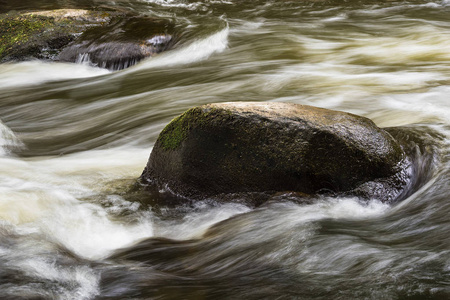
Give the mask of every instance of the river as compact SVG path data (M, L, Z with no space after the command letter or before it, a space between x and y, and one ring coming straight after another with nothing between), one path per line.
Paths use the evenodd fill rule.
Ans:
M0 1L0 11L31 9L73 8L100 5L119 6L143 14L172 20L181 39L177 47L122 71L113 72L90 65L33 61L0 65L0 299L425 299L450 299L450 95L450 1L339 1L137 0L52 0L18 1ZM193 106L224 101L284 101L344 111L368 117L381 127L407 126L428 140L431 146L417 148L418 165L427 175L420 188L400 203L363 202L356 198L319 197L313 204L301 204L284 195L260 207L253 207L244 200L220 204L208 199L196 203L161 206L154 205L151 197L134 185L143 170L158 134L171 119Z

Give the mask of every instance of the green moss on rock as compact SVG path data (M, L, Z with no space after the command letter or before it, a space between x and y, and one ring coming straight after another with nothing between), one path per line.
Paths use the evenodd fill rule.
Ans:
M190 123L194 120L193 115L195 115L192 111L196 109L192 109L187 111L181 115L175 118L164 128L159 137L157 141L163 149L169 150L173 150L179 147L182 142L187 136L187 132L190 127Z
M0 57L10 55L13 49L27 43L35 36L43 33L47 29L54 27L54 23L51 19L39 16L30 15L26 16L22 15L6 14L0 18Z
M102 12L79 10L62 9L60 10L42 11L30 13L9 13L0 15L0 61L4 62L11 60L23 60L32 57L42 59L54 59L61 49L74 40L76 35L81 33L92 26L103 26L110 21L110 13Z
M174 29L174 25L169 21L162 19L139 15L121 10L56 9L36 12L0 14L0 62L21 61L32 59L40 59L67 62L76 62L81 54L88 54L91 63L112 70L119 70L130 66L147 57L155 55L174 46L175 42L171 33Z
M390 201L396 198L405 187L409 179L409 162L399 144L385 130L378 128L371 120L351 114L289 103L236 102L205 105L191 109L173 120L161 133L152 151L147 167L142 176L145 181L169 187L174 193L189 198L200 198L232 193L274 192L291 191L313 194L326 191L333 194L358 195L368 199L374 197L384 201ZM362 186L357 193L351 194ZM376 190L369 188L376 186Z
M213 108L204 110L198 107L196 107L187 111L181 115L173 119L163 130L158 138L157 143L165 150L176 150L186 138L190 130L194 128L200 128L210 120L214 118L217 123L231 117L231 111L227 110Z

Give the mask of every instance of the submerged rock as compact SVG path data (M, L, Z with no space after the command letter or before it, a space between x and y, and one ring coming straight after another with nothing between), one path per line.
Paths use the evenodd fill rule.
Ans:
M151 18L118 11L93 11L78 9L59 9L29 13L0 15L0 61L3 62L36 59L71 62L89 62L96 65L113 70L119 70L133 65L142 59L163 51L171 47L174 41L172 33L174 26L168 21Z
M309 194L327 193L343 195L355 195L365 198L375 198L385 201L392 201L403 191L409 179L409 162L402 148L392 136L384 130L379 128L369 119L351 114L308 106L288 103L237 102L231 103L209 104L191 109L173 120L161 133L154 147L141 178L145 181L184 197L195 199L233 193L294 191Z

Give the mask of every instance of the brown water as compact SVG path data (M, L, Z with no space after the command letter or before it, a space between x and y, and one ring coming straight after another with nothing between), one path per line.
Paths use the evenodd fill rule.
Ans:
M151 16L166 18L176 23L181 40L175 49L118 72L111 72L85 63L81 64L48 63L36 61L0 65L0 299L446 299L450 298L450 163L449 159L450 107L450 1L191 1L173 0L62 1L52 0L26 1L0 0L0 11L78 7L98 5L118 6ZM225 101L285 101L345 111L369 117L382 127L408 126L432 146L417 145L416 160L424 186L398 205L364 203L355 198L319 198L314 205L299 204L288 194L262 207L254 208L243 199L227 204L206 201L172 207L155 207L146 195L130 188L143 169L157 135L171 119L189 108L200 104Z

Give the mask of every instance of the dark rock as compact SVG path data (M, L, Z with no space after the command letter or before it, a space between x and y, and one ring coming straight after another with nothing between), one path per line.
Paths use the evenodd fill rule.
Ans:
M156 54L170 48L173 43L173 37L169 34L173 29L173 25L166 21L145 17L134 17L127 18L123 17L114 19L110 24L100 27L95 27L87 30L77 39L62 51L58 60L72 62L86 60L101 67L113 70L123 69L133 65L145 58Z
M3 62L36 59L71 62L83 62L88 61L93 64L113 70L119 70L130 66L145 58L170 48L174 43L174 38L172 34L174 27L170 22L143 16L132 15L126 12L116 11L91 11L79 9L61 9L57 10L28 13L13 13L0 15L0 61Z
M384 130L379 128L369 119L347 113L288 103L263 103L241 102L233 103L210 104L191 109L175 119L162 131L154 147L146 168L141 177L145 181L184 197L195 199L233 193L294 191L309 194L326 193L336 195L355 195L364 198L375 198L385 201L391 201L397 197L406 186L409 179L409 161L401 147L391 135Z

